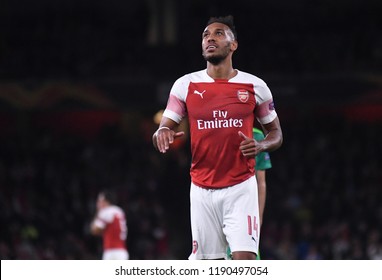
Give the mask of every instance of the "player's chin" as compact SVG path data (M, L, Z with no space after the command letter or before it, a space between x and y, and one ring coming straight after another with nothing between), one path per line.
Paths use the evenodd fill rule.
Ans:
M212 64L216 65L220 63L220 62L224 60L224 57L220 55L216 54L203 54L204 59Z
M207 62L208 60L211 55L212 54L209 54L204 51L202 54L203 57Z

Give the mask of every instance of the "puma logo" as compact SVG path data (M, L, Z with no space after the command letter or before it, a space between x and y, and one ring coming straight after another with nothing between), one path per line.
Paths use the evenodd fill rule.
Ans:
M201 92L200 92L196 90L195 89L193 93L201 96L202 100L203 98L203 94L204 94L206 90L204 90Z

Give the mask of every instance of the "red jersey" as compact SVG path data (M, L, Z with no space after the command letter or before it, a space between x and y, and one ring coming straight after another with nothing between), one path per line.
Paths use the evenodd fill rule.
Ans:
M126 249L127 226L126 225L125 214L121 208L117 206L112 205L107 207L103 208L98 212L95 222L96 226L100 228L104 229L103 236L103 244L104 250L121 248Z
M190 172L193 183L199 186L209 188L221 188L231 186L242 182L254 175L254 159L244 157L239 150L240 143L243 139L238 134L239 130L252 139L252 130L255 118L261 123L268 123L275 119L277 115L273 105L272 94L264 81L253 75L239 71L236 76L229 80L215 80L208 76L206 69L183 76L175 82L171 90L167 106L163 116L171 119L178 123L186 116L188 116L190 127L192 162Z

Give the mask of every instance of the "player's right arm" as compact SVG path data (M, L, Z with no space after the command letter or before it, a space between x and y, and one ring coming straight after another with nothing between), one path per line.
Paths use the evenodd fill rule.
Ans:
M162 153L166 153L170 146L173 142L175 138L185 135L183 131L177 132L173 131L178 127L178 123L169 118L163 116L161 122L157 131L153 134L152 139L154 147L160 152Z
M189 80L184 76L175 81L172 87L170 93L166 108L164 112L158 129L153 135L152 139L154 147L161 153L166 153L170 146L173 142L175 138L179 137L184 135L184 132L175 132L175 130L186 115L186 102L185 102L188 90Z
M102 235L102 234L104 230L104 229L100 227L93 221L90 226L90 230L91 234L96 235Z
M104 231L106 225L105 224L101 218L102 213L102 210L98 210L95 217L94 218L90 225L90 230L91 234L96 235L102 235Z

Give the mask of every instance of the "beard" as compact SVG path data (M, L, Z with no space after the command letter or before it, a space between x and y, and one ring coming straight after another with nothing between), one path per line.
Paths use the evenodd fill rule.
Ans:
M221 53L217 54L210 54L210 55L204 51L203 50L202 55L206 61L210 62L211 64L216 65L220 64L229 54L230 50L230 44L228 43L223 49Z
M219 64L228 56L226 55L214 55L208 56L204 54L203 55L204 59L214 65L218 65Z

